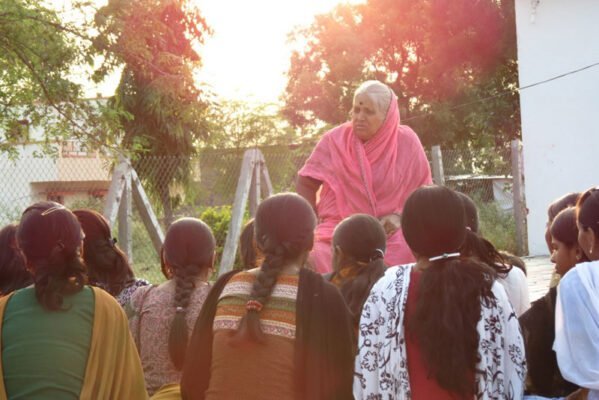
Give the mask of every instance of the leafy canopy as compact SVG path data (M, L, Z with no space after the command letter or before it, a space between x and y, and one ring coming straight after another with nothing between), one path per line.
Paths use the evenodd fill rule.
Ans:
M339 5L332 13L317 16L311 26L295 32L292 38L299 47L292 55L285 100L284 115L295 126L308 126L320 121L335 125L348 119L354 90L365 79L378 79L390 85L398 96L402 120L416 129L425 145L440 144L447 146L474 146L503 145L519 134L515 27L513 2L496 0L369 0L363 5ZM492 100L478 101L489 96Z
M97 139L105 132L109 131L115 122L114 114L101 103L96 103L82 99L82 86L73 79L79 67L93 65L94 59L89 49L89 39L87 35L91 25L83 18L78 24L70 23L38 0L0 0L0 132L4 132L0 140L0 152L16 152L15 145L29 140L28 133L29 127L42 127L44 134L38 140L50 142L66 137L82 138L91 145L99 145L103 142ZM73 0L73 13L83 14L90 9L90 2Z
M196 152L197 144L208 138L207 116L210 105L209 96L206 91L198 87L194 79L194 69L202 65L198 51L205 38L211 31L197 8L192 7L186 0L109 0L108 4L96 12L95 21L99 33L93 42L98 53L106 55L97 73L100 77L118 67L123 67L120 83L111 103L114 108L124 110L128 115L121 120L123 127L122 145L134 158L134 165L140 177L153 194L160 199L167 224L171 222L178 196L172 195L176 188L172 186L187 187L191 176L190 156ZM135 161L141 155L159 157L153 162Z

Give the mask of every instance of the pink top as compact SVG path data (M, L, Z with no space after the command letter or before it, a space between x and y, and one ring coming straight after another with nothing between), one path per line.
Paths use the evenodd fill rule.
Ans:
M364 142L354 135L351 122L347 122L324 134L298 175L315 179L323 183L317 206L319 224L316 229L316 242L311 259L319 273L331 271L331 253L330 244L335 226L343 219L355 213L366 213L379 218L394 213L401 213L406 199L418 187L432 183L430 167L419 139L415 132L407 126L401 125L397 101L397 97L393 94L390 108L381 127L372 139ZM401 229L388 238L385 260L388 265L404 264L415 261L405 242Z

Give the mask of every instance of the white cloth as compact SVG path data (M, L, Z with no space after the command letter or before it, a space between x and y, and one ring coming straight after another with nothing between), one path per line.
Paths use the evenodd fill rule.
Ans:
M412 264L387 269L385 274L373 287L363 309L360 322L359 347L355 362L355 372L353 390L355 399L386 399L407 400L411 399L404 325L404 319ZM481 318L477 326L480 338L479 347L480 361L477 366L476 382L477 392L475 398L483 400L500 399L520 399L523 395L526 367L523 342L517 317L502 286L494 282L492 290L497 300L486 305L481 301Z
M558 292L556 304L555 329L555 339L553 348L556 353L559 368L563 377L569 381L587 389L599 390L599 261L579 264L568 272L561 280L558 286Z
M531 304L530 303L528 285L526 276L522 270L514 266L511 269L505 278L500 277L496 280L501 283L504 288L517 316L519 317L530 308Z

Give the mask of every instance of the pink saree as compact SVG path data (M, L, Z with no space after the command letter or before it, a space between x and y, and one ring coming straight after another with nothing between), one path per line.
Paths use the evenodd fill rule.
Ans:
M415 132L410 128L400 124L400 119L396 96L394 94L387 115L380 129L373 138L364 143L354 136L351 122L345 123L326 133L319 142L298 174L323 182L317 202L317 210L319 221L315 234L315 244L310 256L310 262L319 274L332 271L332 253L331 244L334 228L343 219L355 213L366 213L379 218L392 213L401 213L406 199L418 187L432 183L429 164L419 139ZM385 260L388 265L396 265L415 261L402 233L399 229L395 234L387 238L387 248Z

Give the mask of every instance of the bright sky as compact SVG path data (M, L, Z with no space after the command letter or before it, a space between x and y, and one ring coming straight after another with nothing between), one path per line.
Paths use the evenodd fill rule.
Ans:
M285 87L291 49L287 42L288 35L296 26L308 26L312 22L315 15L330 11L339 3L358 3L364 0L192 0L197 4L214 32L206 41L202 53L204 65L198 75L199 79L209 84L218 96L228 99L250 100L256 102L277 102ZM118 78L114 78L99 89L103 95L111 95L118 82Z

